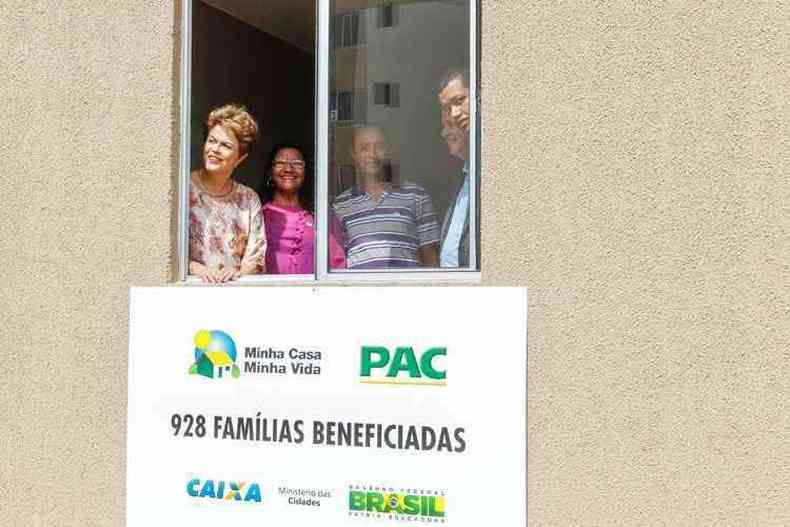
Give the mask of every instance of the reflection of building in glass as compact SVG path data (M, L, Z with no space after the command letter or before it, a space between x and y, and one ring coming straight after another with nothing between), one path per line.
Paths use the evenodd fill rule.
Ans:
M398 83L384 82L377 82L373 84L374 100L374 104L378 106L399 107L399 94L400 88Z
M372 123L382 126L388 138L391 161L396 168L393 178L417 183L429 190L440 215L445 210L456 185L447 179L448 161L446 145L441 139L441 122L437 99L439 76L450 65L468 65L469 45L469 10L467 4L444 0L424 0L405 3L387 3L373 7L334 12L332 20L330 67L330 117L332 129L332 172L335 176L330 184L330 199L344 189L353 178L348 172L354 163L350 156L351 144L350 128L361 123Z
M398 6L392 3L377 7L377 28L386 28L395 26L397 24Z
M360 22L360 10L351 10L334 16L331 21L331 45L333 49L337 49L356 46L363 43Z
M366 100L365 93L357 93L350 91L337 91L332 93L330 100L330 112L331 120L336 123L346 123L351 124L365 122L366 108Z

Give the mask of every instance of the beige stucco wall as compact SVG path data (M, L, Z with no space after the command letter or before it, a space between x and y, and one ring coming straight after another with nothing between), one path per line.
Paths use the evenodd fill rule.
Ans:
M0 265L5 278L0 289L0 402L0 525L17 527L72 526L115 526L124 525L126 379L129 285L165 283L170 277L174 118L174 8L170 2L146 0L59 1L1 0L0 11L0 107L5 133L0 142Z
M790 185L790 66L790 4L779 2L563 3L490 0L484 13L484 103L483 264L489 284L527 283L530 288L528 400L528 508L530 525L688 525L790 526L790 318Z
M483 263L485 284L530 286L528 499L529 525L790 525L789 360L790 322L789 217L790 7L778 2L678 2L658 4L485 0L483 26ZM123 525L127 323L128 286L166 283L173 275L173 180L176 168L176 7L169 2L133 0L95 2L6 0L0 4L0 110L7 131L0 143L0 271L0 337L3 368L0 378L0 526Z

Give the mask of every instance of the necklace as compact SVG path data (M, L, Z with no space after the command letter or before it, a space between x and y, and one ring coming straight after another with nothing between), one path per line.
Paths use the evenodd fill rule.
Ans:
M233 182L230 178L226 181L225 186L228 190L223 189L218 193L213 193L209 191L204 181L205 174L205 170L201 170L198 175L198 179L202 188L203 192L209 196L215 198L222 198L228 196L232 192L233 188Z

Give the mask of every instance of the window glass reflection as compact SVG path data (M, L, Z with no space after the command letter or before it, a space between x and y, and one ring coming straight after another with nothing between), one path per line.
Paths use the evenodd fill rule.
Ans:
M468 69L470 12L468 1L438 0L387 2L376 0L335 0L332 4L330 67L330 176L328 202L334 234L346 255L345 266L352 270L378 269L469 268L470 171L468 167L470 106ZM330 262L329 269L339 268Z

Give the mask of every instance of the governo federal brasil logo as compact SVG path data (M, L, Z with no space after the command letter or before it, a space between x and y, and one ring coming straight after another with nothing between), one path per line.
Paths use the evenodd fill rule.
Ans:
M349 485L348 502L349 516L362 519L375 519L396 520L412 522L446 523L446 509L445 492L440 490L433 490L409 488L394 488L385 486L367 485Z
M235 342L229 334L219 330L200 330L195 333L193 340L195 345L194 354L195 362L190 366L189 375L198 375L214 379L236 378L240 377L240 368L236 364L237 352Z

